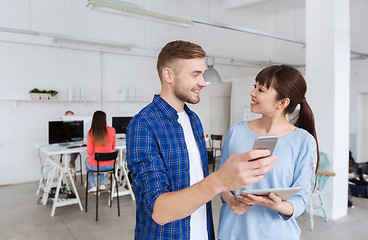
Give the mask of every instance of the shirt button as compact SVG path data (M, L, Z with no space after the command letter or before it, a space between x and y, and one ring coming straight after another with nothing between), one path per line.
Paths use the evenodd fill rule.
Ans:
M188 172L189 170L187 167L186 171Z
M184 147L185 150L187 148L185 144Z

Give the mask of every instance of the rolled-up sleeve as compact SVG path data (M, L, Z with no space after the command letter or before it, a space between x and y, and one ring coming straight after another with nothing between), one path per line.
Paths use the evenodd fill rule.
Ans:
M127 161L128 167L132 172L134 188L136 188L135 193L141 195L139 199L143 200L147 213L152 217L153 207L158 196L169 191L169 182L164 162L160 154L160 150L150 125L141 121L139 122L133 121L129 129L127 137Z

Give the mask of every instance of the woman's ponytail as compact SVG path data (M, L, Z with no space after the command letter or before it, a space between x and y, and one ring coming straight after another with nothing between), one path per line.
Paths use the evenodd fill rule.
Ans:
M297 127L302 128L308 131L316 140L317 142L317 139L315 127L315 122L314 115L309 105L305 99L300 103L300 106L299 115L295 125Z
M317 161L316 172L319 164L319 149L316 131L315 126L315 121L313 112L306 100L305 98L300 104L299 116L294 126L304 129L310 133L314 138L316 142L317 150Z

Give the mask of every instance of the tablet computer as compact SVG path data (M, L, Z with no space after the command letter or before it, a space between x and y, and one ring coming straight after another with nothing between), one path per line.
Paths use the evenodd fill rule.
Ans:
M248 190L243 190L241 193L241 195L246 196L246 194L250 194L267 196L270 192L273 192L283 200L287 200L297 193L303 188L301 187L293 187L289 188L284 188L266 189Z

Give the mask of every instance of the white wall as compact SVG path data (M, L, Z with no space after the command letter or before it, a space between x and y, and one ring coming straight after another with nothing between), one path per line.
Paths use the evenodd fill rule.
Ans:
M365 149L368 142L364 141L363 130L365 124L367 123L362 122L364 111L368 111L367 109L362 109L361 95L368 93L368 58L363 60L355 60L351 61L351 73L350 96L350 148L356 161L359 162L368 162L367 158L363 157L362 152ZM368 48L367 43L368 39L368 35L366 31L362 31L360 23L368 21L368 17L365 10L368 9L368 2L363 0L355 0L350 2L351 6L350 10L351 22L351 50L366 53L368 53Z
M0 176L0 185L18 183L37 180L40 175L40 164L34 143L47 142L47 121L58 119L67 110L71 110L78 114L91 114L98 108L107 112L109 122L112 115L134 115L148 102L125 103L117 102L121 89L125 87L141 87L144 100L150 101L155 93L159 93L160 85L155 68L157 52L134 49L128 53L101 52L54 44L51 38L0 32L0 75L2 90L0 105L2 115L0 122L0 153L2 157L0 168L8 170ZM40 0L18 1L7 0L2 2L0 13L0 27L20 29L31 31L142 45L159 49L170 40L183 39L198 43L210 54L230 56L240 58L248 58L267 61L276 57L274 40L248 34L197 24L189 28L184 28L169 24L128 16L92 10L86 7L87 1L61 0L44 1ZM221 1L192 0L188 1L146 1L131 1L131 2L162 10L226 23L258 28L264 31L279 31L274 22L275 18L256 8L229 11L221 9ZM54 89L59 92L58 100L66 100L69 86L82 86L85 90L85 97L88 102L25 102L9 101L9 99L29 99L28 91L36 87L42 89ZM231 84L217 85L210 86L202 92L202 102L192 107L201 116L206 134L216 130L211 128L210 97L230 98ZM259 69L223 65L219 64L214 66L225 81L255 73ZM220 116L224 109L218 109Z
M368 137L364 133L364 126L367 126L367 123L363 121L364 116L368 111L368 109L364 108L363 100L363 96L368 93L368 60L366 59L364 60L355 60L351 62L351 68L350 103L350 149L356 162L368 162L368 158L364 157L363 153L368 143L365 139Z
M249 109L250 105L250 92L253 90L255 82L255 76L251 77L236 79L235 78L232 82L231 104L231 124L233 124L243 120L244 114L244 109L248 107Z

